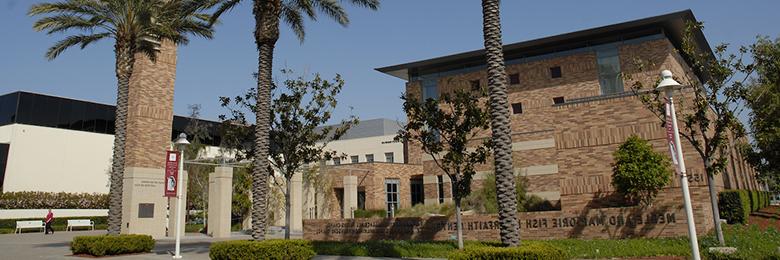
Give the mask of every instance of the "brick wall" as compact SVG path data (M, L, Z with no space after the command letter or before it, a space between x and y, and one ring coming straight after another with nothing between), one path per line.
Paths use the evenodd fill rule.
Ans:
M386 209L385 182L386 179L399 179L399 208L406 208L411 207L411 203L410 180L415 177L420 178L422 171L422 166L418 165L395 163L374 162L372 163L365 163L334 165L325 166L324 173L331 177L332 188L338 190L343 188L343 176L357 176L358 180L358 191L365 191L366 197L365 206L367 210L371 210ZM338 195L334 193L330 198L331 204L336 206L331 207L331 218L341 218L341 210L339 207Z
M176 67L176 45L170 42L164 41L154 63L142 54L137 54L134 69L134 73L130 80L129 99L129 109L127 122L126 167L164 168L165 152L168 148L171 141L173 110L173 98Z
M595 51L578 52L565 56L507 65L507 74L520 73L520 84L509 85L509 103L522 103L523 113L511 115L513 147L513 165L517 172L526 172L527 192L541 194L560 194L562 214L600 208L614 204L615 196L610 185L614 150L631 135L637 135L650 141L656 151L668 154L663 127L660 119L645 108L638 98L630 93L634 82L642 82L646 88L654 87L661 70L669 69L683 82L696 82L695 76L667 39L656 39L618 46L621 70L627 77L623 79L624 95L601 96ZM699 227L705 231L712 227L706 176L701 158L689 142L682 142L697 221L703 222ZM745 163L738 151L732 149L727 151L733 158L726 172L715 178L717 188L759 188L752 169ZM470 88L470 81L478 79L484 88L487 74L483 70L441 77L437 82L441 93ZM678 177L674 176L672 184L657 199L681 206ZM687 110L693 93L686 91L676 98L678 111ZM421 159L424 175L442 174L432 161ZM407 93L420 93L420 82L407 82ZM549 67L561 66L562 78L550 78ZM489 172L494 168L490 157L487 164L477 166L477 171ZM567 102L559 105L553 103L553 97L564 97ZM426 200L438 194L425 187ZM547 169L543 172L523 171L524 168ZM482 131L483 138L488 138L491 131ZM410 162L417 161L410 151ZM551 139L555 145L545 145ZM420 144L410 143L411 148ZM685 219L680 213L678 219Z

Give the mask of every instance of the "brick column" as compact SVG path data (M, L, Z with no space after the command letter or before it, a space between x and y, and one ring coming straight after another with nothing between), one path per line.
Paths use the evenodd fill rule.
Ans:
M438 197L438 179L436 175L424 175L423 178L424 202L425 205L435 205L439 204Z
M130 80L127 122L127 130L125 166L122 209L123 215L122 233L141 234L147 234L157 238L165 236L166 220L165 211L168 201L163 195L165 156L165 151L170 148L172 137L172 128L174 85L176 69L176 46L172 42L164 41L160 47L160 51L157 55L157 59L154 63L143 54L137 54L133 74ZM139 210L142 204L153 207L155 212L152 217L139 218Z

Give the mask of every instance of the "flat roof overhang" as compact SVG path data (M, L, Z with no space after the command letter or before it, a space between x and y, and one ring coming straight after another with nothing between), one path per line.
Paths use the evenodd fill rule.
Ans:
M575 49L632 39L655 34L664 34L677 49L681 48L687 22L698 22L690 9L687 10L600 27L521 42L504 45L503 49L505 60L510 60L535 56ZM406 80L415 76L485 65L486 61L484 49L472 51L391 66L376 68L377 71ZM697 49L701 53L714 57L711 49L702 31L697 29L693 32ZM689 62L688 57L684 57Z

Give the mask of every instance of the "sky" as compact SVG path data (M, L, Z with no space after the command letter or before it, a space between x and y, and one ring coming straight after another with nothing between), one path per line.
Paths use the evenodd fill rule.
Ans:
M278 79L279 69L286 68L310 78L313 73L319 73L325 78L332 78L338 73L347 81L339 98L339 107L331 121L337 122L351 114L363 119L386 118L404 121L400 97L404 89L404 80L375 71L377 68L483 48L480 0L383 0L380 10L376 11L349 6L349 1L342 1L352 22L345 28L324 16L315 21L306 21L306 39L302 44L283 23L281 37L276 46L274 59L275 75ZM505 0L500 2L504 44L528 40L690 9L698 20L705 23L704 33L710 44L729 43L733 46L748 45L754 42L757 34L780 38L779 1L720 1L527 1ZM83 50L76 48L68 50L55 60L49 61L44 58L45 49L64 37L64 34L47 35L32 29L33 18L26 15L28 8L38 0L0 0L0 94L21 90L115 105L116 81L114 73L114 59L111 40L100 42ZM257 67L257 54L252 33L254 27L249 0L223 16L221 24L217 25L214 40L192 38L190 44L179 48L174 103L174 114L186 116L190 104L202 105L202 118L214 120L227 111L219 106L219 96L235 96L256 85L252 76Z

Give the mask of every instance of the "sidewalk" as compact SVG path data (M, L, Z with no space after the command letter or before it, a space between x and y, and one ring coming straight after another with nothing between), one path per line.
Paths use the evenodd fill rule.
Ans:
M88 259L72 257L69 246L70 242L74 236L105 234L105 231L74 231L72 232L57 232L52 235L44 235L42 233L6 234L0 235L0 250L2 259ZM211 243L217 241L245 239L250 239L249 235L234 233L230 239L214 239L201 234L189 233L182 238L181 249L183 259L209 260L208 249ZM112 257L109 259L171 259L171 252L175 247L175 239L166 238L157 241L152 253ZM339 256L315 256L315 260L354 260L397 259L392 258L353 257Z

